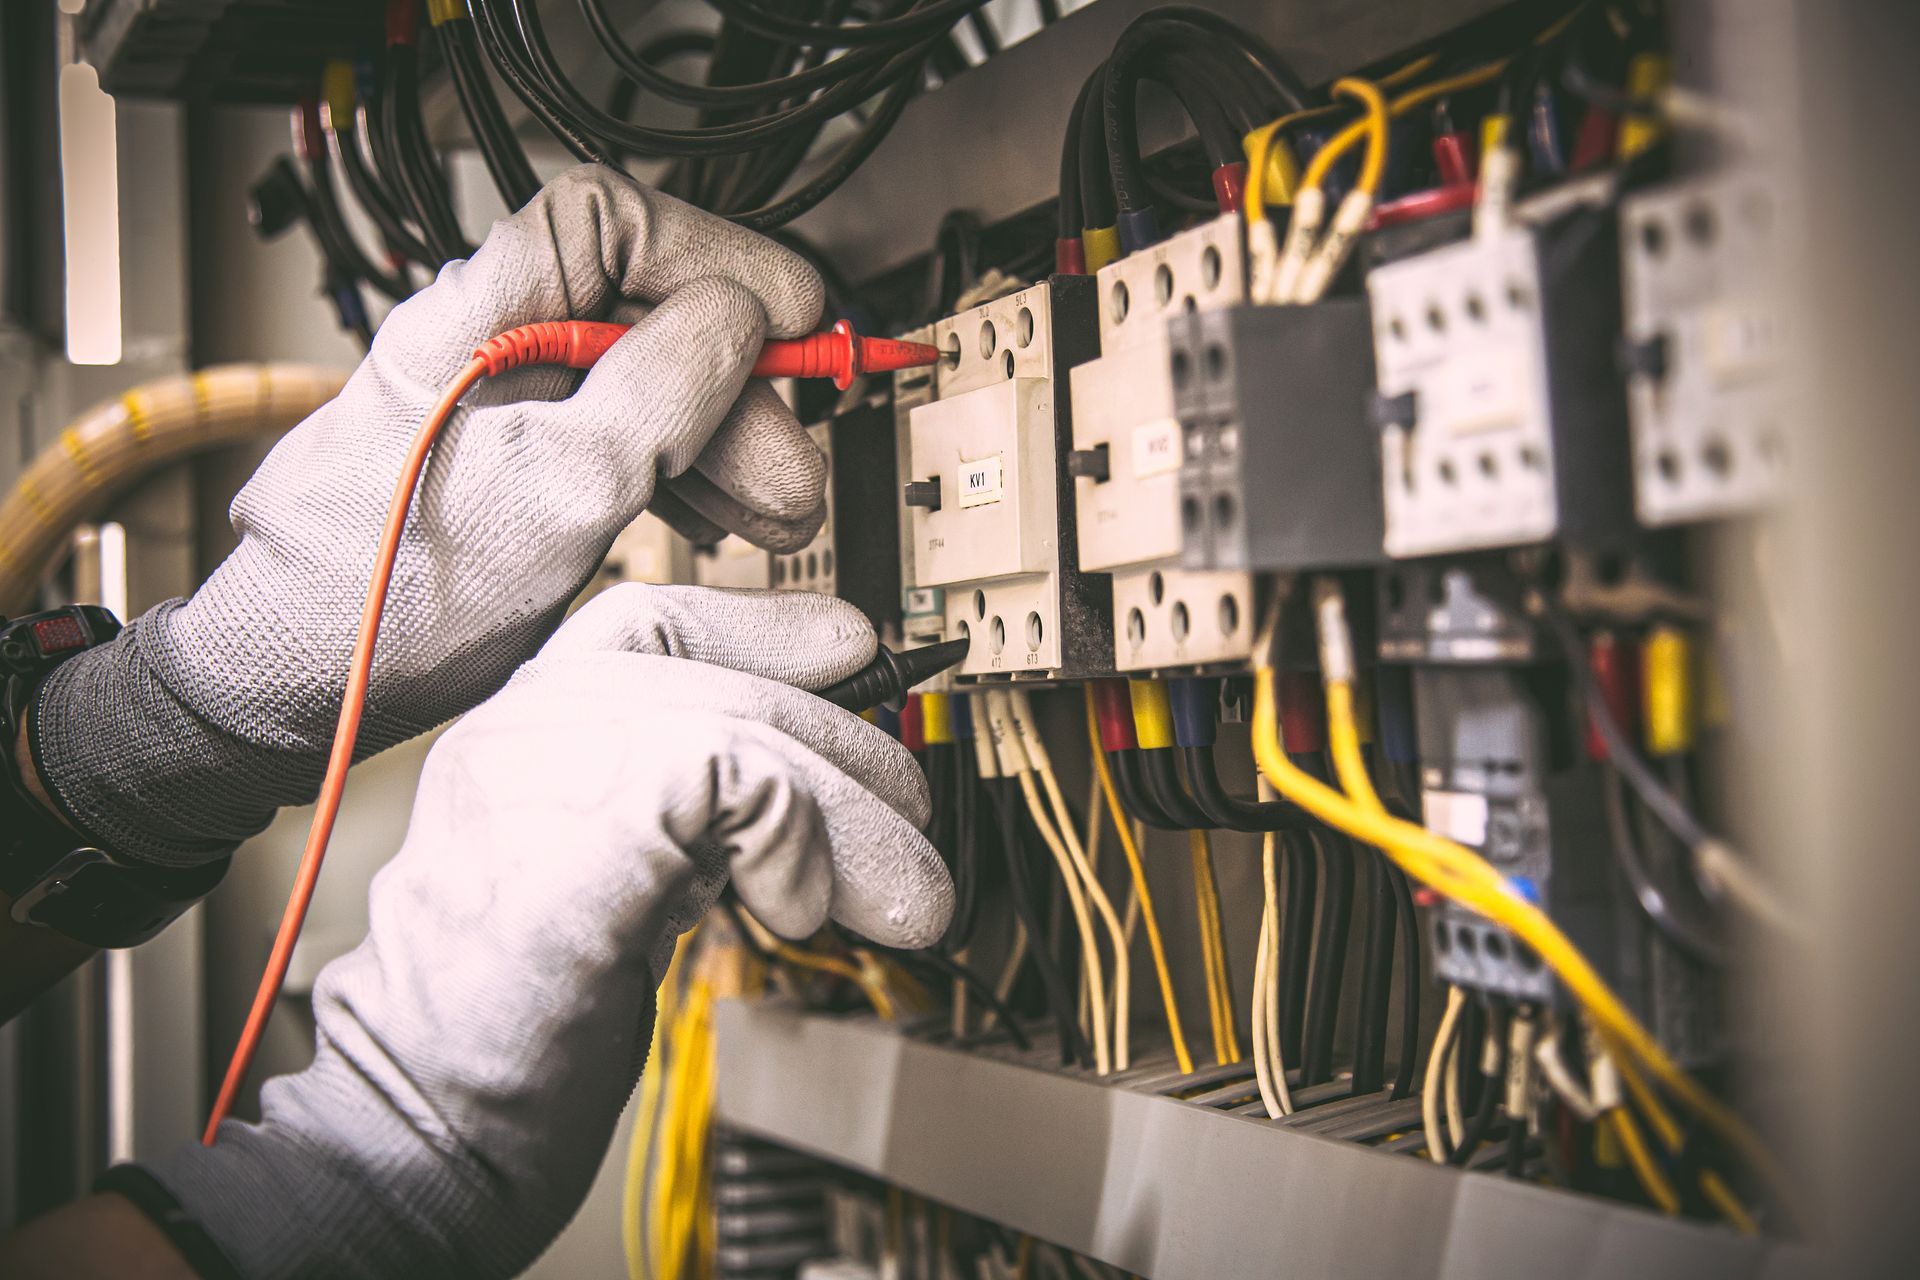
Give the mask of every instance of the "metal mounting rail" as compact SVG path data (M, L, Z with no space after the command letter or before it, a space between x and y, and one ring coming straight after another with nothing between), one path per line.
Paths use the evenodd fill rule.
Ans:
M718 1006L718 1120L1156 1280L1286 1275L1553 1279L1623 1275L1642 1280L1812 1276L1817 1262L1808 1250L1744 1238L1716 1226L1675 1221L1626 1205L1486 1173L1443 1168L1414 1157L1417 1107L1323 1088L1298 1115L1277 1123L1266 1120L1245 1068L1211 1068L1182 1079L1163 1057L1108 1080L1057 1068L1042 1041L1027 1055L999 1043L959 1050L865 1019L809 1014L768 1002L727 1001Z

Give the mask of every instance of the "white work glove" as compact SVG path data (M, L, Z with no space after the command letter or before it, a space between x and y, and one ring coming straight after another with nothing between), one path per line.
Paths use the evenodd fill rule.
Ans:
M769 387L746 376L765 338L804 335L819 321L823 286L809 265L773 242L598 167L565 173L518 213L496 225L471 261L450 263L432 286L395 309L344 391L280 441L230 511L239 546L190 600L157 605L113 643L61 666L38 696L32 731L38 772L75 824L116 853L179 867L218 857L264 826L277 807L312 800L324 767L378 538L405 452L431 404L486 338L524 323L562 318L640 320L588 373L533 366L480 382L436 443L397 560L357 753L361 758L418 734L480 703L541 645L623 528L651 503L662 510L661 476L707 517L778 551L805 545L823 519L824 465L818 450Z
M403 848L373 881L367 940L322 971L313 995L318 1053L308 1070L264 1086L261 1124L224 1123L214 1148L187 1147L153 1171L245 1277L512 1276L534 1260L575 1213L599 1167L647 1050L655 991L677 935L702 915L729 874L743 904L771 928L799 938L832 918L886 946L923 947L939 938L951 913L952 890L940 858L920 832L929 807L922 774L904 748L865 721L792 686L819 687L857 671L875 652L873 632L855 608L827 596L619 586L586 605L497 696L449 730L428 755Z

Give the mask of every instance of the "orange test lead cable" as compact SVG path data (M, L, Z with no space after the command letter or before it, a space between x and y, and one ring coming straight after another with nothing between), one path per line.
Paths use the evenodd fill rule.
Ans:
M202 1136L203 1145L213 1146L220 1124L231 1112L278 997L309 907L342 798L370 682L376 638L408 511L433 445L463 395L481 379L527 364L563 364L584 370L597 361L630 326L595 322L574 321L527 324L484 342L428 412L406 455L381 534L349 668L336 730L295 880L252 1006ZM844 389L857 374L931 365L939 359L937 347L857 336L843 320L828 333L766 343L754 366L755 376L831 377Z

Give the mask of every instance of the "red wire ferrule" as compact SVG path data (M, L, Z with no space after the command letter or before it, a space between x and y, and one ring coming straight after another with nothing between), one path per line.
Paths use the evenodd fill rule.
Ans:
M417 44L418 30L418 13L417 0L388 0L385 12L385 39L388 46Z
M900 741L911 752L918 753L927 749L924 727L924 711L921 694L910 694L905 701L900 717Z
M1100 732L1102 749L1109 752L1136 748L1138 743L1135 731L1130 690L1126 679L1111 678L1094 681L1093 686L1097 720Z
M1245 161L1236 161L1213 169L1210 176L1220 213L1236 213L1242 208L1247 169Z
M1055 273L1065 275L1087 275L1083 243L1078 236L1069 237L1057 238L1055 242Z
M1278 678L1279 717L1284 748L1290 755L1313 754L1325 750L1324 705L1319 675L1311 672L1282 672Z

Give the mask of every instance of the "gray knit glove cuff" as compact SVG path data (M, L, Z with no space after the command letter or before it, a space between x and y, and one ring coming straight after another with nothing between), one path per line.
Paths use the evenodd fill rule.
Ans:
M477 706L541 645L622 531L673 477L702 516L779 551L805 544L824 516L824 462L804 431L767 387L747 378L765 337L804 334L819 320L821 283L804 261L772 242L596 167L560 176L521 211L496 225L471 261L451 263L432 286L395 309L342 394L286 435L237 497L230 512L239 545L191 600L160 605L115 642L63 665L38 698L36 760L44 782L94 837L121 853L179 867L216 856L262 828L277 807L311 800L324 768L378 539L402 460L431 403L488 337L527 322L576 318L635 322L588 373L534 366L483 381L467 395L437 442L397 556L357 752L363 758Z

